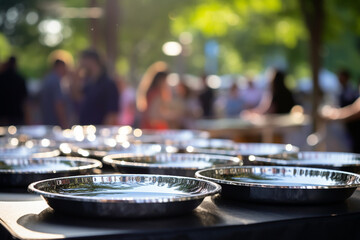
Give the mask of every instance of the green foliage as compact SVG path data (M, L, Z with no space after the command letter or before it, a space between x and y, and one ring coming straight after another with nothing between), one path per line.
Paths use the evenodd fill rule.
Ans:
M115 65L118 72L123 75L128 75L131 81L137 81L148 66L155 61L161 60L169 62L176 71L177 58L164 56L161 48L166 41L179 41L179 36L184 32L192 33L193 39L192 43L185 46L188 53L184 58L185 71L198 75L203 72L205 63L204 46L207 40L216 40L220 45L218 74L256 73L271 65L278 56L284 57L288 64L288 69L294 79L309 76L308 49L308 35L299 6L299 0L171 0L119 0L118 21L116 31L118 38L119 57ZM42 0L2 0L0 6L0 62L11 54L18 55L20 68L27 77L40 78L48 68L47 56L55 49L63 49L73 53L75 60L80 51L90 46L91 31L88 19L66 19L59 16L56 11L58 7L89 7L89 0L46 1ZM333 71L345 66L356 74L360 75L359 65L360 61L359 51L360 17L358 13L360 2L354 1L328 0L325 7L326 12L323 55L325 67ZM42 36L39 30L39 23L46 19L57 19L62 23L64 39L60 44L52 47L45 46L41 42ZM13 27L4 23L7 11L15 6L18 10L19 17ZM106 28L104 19L99 19L99 49L105 54L105 43L102 37ZM26 15L32 11L38 13L39 19L35 24L31 25L26 22ZM107 1L97 1L99 7L104 7ZM71 32L68 38L64 32Z
M185 31L195 33L199 33L208 38L212 38L217 40L221 46L220 59L220 74L233 73L241 73L249 71L261 71L265 63L263 59L278 52L272 52L274 48L279 49L287 55L299 46L299 42L303 41L307 41L307 34L302 21L298 8L297 1L293 0L285 1L280 0L262 1L241 0L237 1L202 1L198 0L196 6L186 9L179 19L172 24L173 34L179 34ZM307 60L297 58L294 62L290 62L290 65L296 65L297 62Z
M0 63L6 60L11 54L11 47L7 39L4 35L0 33L0 50L1 48L0 55Z

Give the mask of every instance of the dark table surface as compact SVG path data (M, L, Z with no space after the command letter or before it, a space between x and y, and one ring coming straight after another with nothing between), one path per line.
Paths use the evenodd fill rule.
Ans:
M222 199L218 196L212 199L207 197L202 204L190 214L182 216L152 219L105 219L85 218L62 215L53 211L40 197L25 193L7 193L3 191L0 194L0 239L55 239L64 238L73 239L77 238L90 239L279 239L344 239L348 237L355 239L360 239L360 190L357 190L352 197L342 203L326 205L316 205L304 206L256 204L236 202Z

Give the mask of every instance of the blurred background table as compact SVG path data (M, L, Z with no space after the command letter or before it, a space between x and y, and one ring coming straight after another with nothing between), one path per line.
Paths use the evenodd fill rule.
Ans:
M282 142L282 134L288 133L293 129L298 130L309 125L312 119L308 115L302 114L268 114L266 115L260 115L251 119L232 118L212 119L207 119L197 120L194 128L208 131L212 138L228 138L237 141L249 141L276 142ZM260 137L260 139L251 140L255 137Z

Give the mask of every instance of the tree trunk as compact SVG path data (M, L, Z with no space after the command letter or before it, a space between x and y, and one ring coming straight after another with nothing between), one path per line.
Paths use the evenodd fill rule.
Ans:
M99 42L100 31L99 26L99 19L95 18L90 18L89 21L89 31L91 48L95 50L97 50ZM89 3L89 7L98 7L97 0L90 0Z
M115 73L115 65L117 57L118 52L117 45L117 37L119 30L119 8L118 0L107 0L105 3L105 24L104 28L105 32L105 37L106 57L107 68L109 72L109 74L113 76Z
M322 94L321 90L319 86L319 74L321 67L322 61L321 56L322 42L322 38L324 26L324 0L299 0L301 8L304 18L305 24L308 30L310 39L309 44L309 53L312 75L313 84L312 103L312 116L313 120L312 125L312 132L317 132L319 129L319 122L318 107L320 103Z

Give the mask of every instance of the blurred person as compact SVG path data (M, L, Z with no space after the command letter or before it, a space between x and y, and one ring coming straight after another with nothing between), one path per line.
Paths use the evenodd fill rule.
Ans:
M181 115L179 119L182 121L180 123L179 121L179 126L178 128L190 129L195 127L194 122L194 120L200 117L201 117L201 108L198 100L193 94L190 88L182 81L180 81L178 85L176 87L176 97L178 104L179 107L176 109L179 111L178 114Z
M207 83L207 75L203 75L201 78L203 83L204 88L202 92L200 93L199 97L199 101L202 108L203 113L203 117L208 118L214 117L213 116L213 107L215 99L215 95L213 89L210 88Z
M56 60L53 64L51 72L45 76L42 84L41 95L41 103L42 119L42 123L46 125L57 125L63 128L69 127L68 118L67 119L66 101L65 96L61 87L61 82L67 72L67 67L65 63L61 60Z
M153 78L150 86L146 94L146 108L142 115L141 122L141 127L147 129L166 129L170 127L167 121L168 116L168 104L171 100L171 93L166 81L168 74L167 72L157 72Z
M239 89L236 83L233 83L230 89L229 90L226 100L225 108L226 116L229 117L234 117L238 116L243 109L244 103L242 98L241 98Z
M109 78L104 65L100 58L99 54L93 50L86 50L81 53L80 62L80 67L84 72L84 85L82 93L82 98L79 109L79 122L83 125L115 125L117 121L117 117L119 110L119 93L117 90L116 84Z
M136 92L133 87L129 84L128 84L123 80L119 78L117 81L118 89L120 93L119 103L121 111L119 112L117 120L117 124L122 125L128 125L132 126L133 125L135 121L136 109Z
M259 105L260 102L262 98L263 91L255 86L254 82L252 79L248 79L247 82L247 87L241 91L243 102L244 100L244 109L250 109L254 108Z
M18 73L17 66L17 59L13 56L8 59L8 60L3 66L2 71L0 74L0 88L1 92L0 97L0 125L20 125L24 124L29 123L29 116L27 102L28 93L26 83L24 78Z
M147 96L149 89L152 84L155 75L159 72L166 72L168 71L168 67L166 63L161 61L159 61L154 63L146 70L138 86L136 94L136 106L138 111L140 112L144 112L147 108Z
M324 119L329 120L338 120L343 121L346 123L355 122L359 122L360 120L360 98L358 98L355 102L351 104L341 108L337 108L329 106L324 106L321 110L321 115ZM353 132L352 147L352 152L356 153L360 153L359 128L358 128Z
M263 96L258 106L243 113L245 115L250 113L261 114L269 113L274 114L283 114L290 113L291 109L296 105L292 92L286 87L285 82L285 73L279 70L276 70L270 83L270 88Z
M340 107L343 107L352 104L359 96L359 94L358 89L357 89L351 84L350 80L351 76L350 72L344 69L342 70L340 70L338 74L338 78L342 88L341 91L339 99L339 103Z
M75 125L79 123L78 117L79 113L79 103L81 100L81 92L83 84L81 84L81 78L79 74L76 70L80 69L74 69L74 61L73 57L71 53L65 50L60 49L56 49L50 53L48 57L48 61L52 64L57 60L60 60L64 62L66 66L66 74L61 78L60 85L64 98L65 105L66 111L67 125L70 126Z
M358 92L351 84L349 81L351 76L347 70L341 70L338 75L339 81L342 87L342 90L339 98L339 102L340 108L335 108L328 106L326 106L322 109L321 114L325 119L332 120L343 120L345 124L345 127L351 142L351 146L352 152L356 153L360 153L360 100Z

